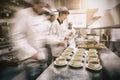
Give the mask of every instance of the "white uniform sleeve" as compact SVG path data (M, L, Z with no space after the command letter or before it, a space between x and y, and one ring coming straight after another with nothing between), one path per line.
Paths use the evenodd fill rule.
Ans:
M22 52L18 54L23 54L23 53L25 54L21 56L25 59L30 57L37 53L36 49L33 48L28 42L26 36L27 36L26 32L27 28L26 29L27 25L26 27L26 21L24 19L20 19L20 20L18 18L16 19L20 21L17 21L16 22L11 33L12 42L13 42L15 48L19 49L19 50Z
M76 34L76 31L73 27L73 33Z
M56 35L57 33L56 25L53 23L52 22L49 32L50 35Z
M60 40L55 38L54 36L50 35L46 37L47 42L46 40L47 44L54 45L52 46L59 44L57 43L62 42Z

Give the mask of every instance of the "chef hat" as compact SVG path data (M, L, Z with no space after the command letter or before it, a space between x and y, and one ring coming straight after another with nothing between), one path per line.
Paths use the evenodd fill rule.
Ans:
M62 7L58 9L58 12L61 13L65 14L69 14L69 10L65 7Z

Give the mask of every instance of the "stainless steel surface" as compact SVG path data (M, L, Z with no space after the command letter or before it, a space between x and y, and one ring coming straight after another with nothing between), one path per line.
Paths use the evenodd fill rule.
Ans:
M68 67L69 66L60 67L56 67L52 64L35 80L119 80L120 78L120 67L119 67L120 65L119 60L120 62L120 58L117 56L112 52L108 49L102 49L104 50L100 50L99 53L100 58L103 68L101 71L96 72L89 70L88 71L85 67L76 69Z

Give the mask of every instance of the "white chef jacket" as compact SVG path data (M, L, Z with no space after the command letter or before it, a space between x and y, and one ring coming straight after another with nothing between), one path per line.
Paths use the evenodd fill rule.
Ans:
M64 22L60 24L58 21L59 20L55 20L52 24L50 28L50 35L56 39L57 40L61 42L61 41L64 42L64 39L66 35L67 29L68 31L67 26L67 22L66 21L62 21ZM52 55L55 57L59 57L65 48L67 46L63 47L56 47L52 46ZM66 42L65 43L66 45Z
M76 44L74 38L72 38L68 40L69 44L70 47L75 48L76 46ZM66 37L67 36L72 32L74 36L76 33L76 31L73 27L72 29L68 29L66 35L67 33Z
M72 29L68 29L66 33L66 35L68 35L72 32L75 36L76 31L73 27Z
M35 13L34 12L32 9L33 8L26 8L28 9L21 10L21 11L17 13L16 22L14 26L11 34L12 40L13 43L15 48L18 49L19 49L19 54L18 52L17 57L21 60L27 59L28 58L32 56L37 53L39 53L38 56L39 59L44 59L46 58L46 54L47 52L45 47L44 49L44 44L45 46L46 42L48 42L52 41L50 42L54 44L56 43L52 40L53 39L47 36L49 31L48 30L47 25L46 27L45 23L47 19L45 15L38 15Z
M50 35L50 28L52 24L52 23L49 19L45 21L45 24L47 28L48 33L46 34Z
M63 23L60 24L58 21L59 20L55 20L52 24L50 30L50 35L52 35L56 38L60 40L64 40L64 39L66 35L67 29L68 31L67 27L67 24L64 20Z

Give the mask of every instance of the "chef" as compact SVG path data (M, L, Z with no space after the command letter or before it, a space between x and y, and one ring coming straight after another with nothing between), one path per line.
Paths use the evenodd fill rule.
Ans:
M44 22L46 23L44 25L48 28L46 29L47 35L49 35L49 31L52 24L55 20L56 18L56 16L54 12L51 12L46 20Z
M58 17L52 24L50 30L50 35L52 35L55 39L66 43L65 40L66 33L68 29L67 26L68 26L67 19L66 21L68 14L69 16L69 11L66 7L62 7L58 9ZM55 60L56 57L59 57L65 48L66 47L60 47L58 48L54 46L52 46L52 53L54 54L52 54Z
M46 43L50 44L55 45L58 43L58 47L59 46L59 42L55 40L51 40L53 39L49 37L51 36L47 36L49 31L48 30L47 26L45 25L48 18L48 16L51 11L49 9L50 7L48 3L49 3L49 0L32 0L32 7L31 7L24 9L21 10L16 13L15 19L15 23L11 33L11 40L13 44L15 49L17 49L18 53L17 52L16 57L21 61L22 61L25 66L27 74L28 76L29 74L28 80L34 80L47 66L47 59L48 51L46 47L45 46Z
M56 18L56 17L55 13L51 12L48 19L44 22L46 23L45 26L47 27L47 31L48 33L47 34L49 35L49 30L52 24ZM49 50L48 57L48 65L47 63L48 67L52 62L52 57L51 46L54 46L52 45L46 44L46 46ZM47 41L50 42L54 42L54 40L50 40L52 41ZM51 36L48 37L53 38Z
M67 29L67 26L68 24L66 20L68 15L69 15L69 12L67 8L66 7L62 7L58 9L58 13L59 11L58 16L58 17L53 23L50 30L50 34L54 35L54 37L58 38L60 40L64 40Z
M74 48L76 47L75 41L76 31L73 27L71 22L69 23L68 24L68 29L66 35L66 37L65 37L68 41L68 43L69 47Z

